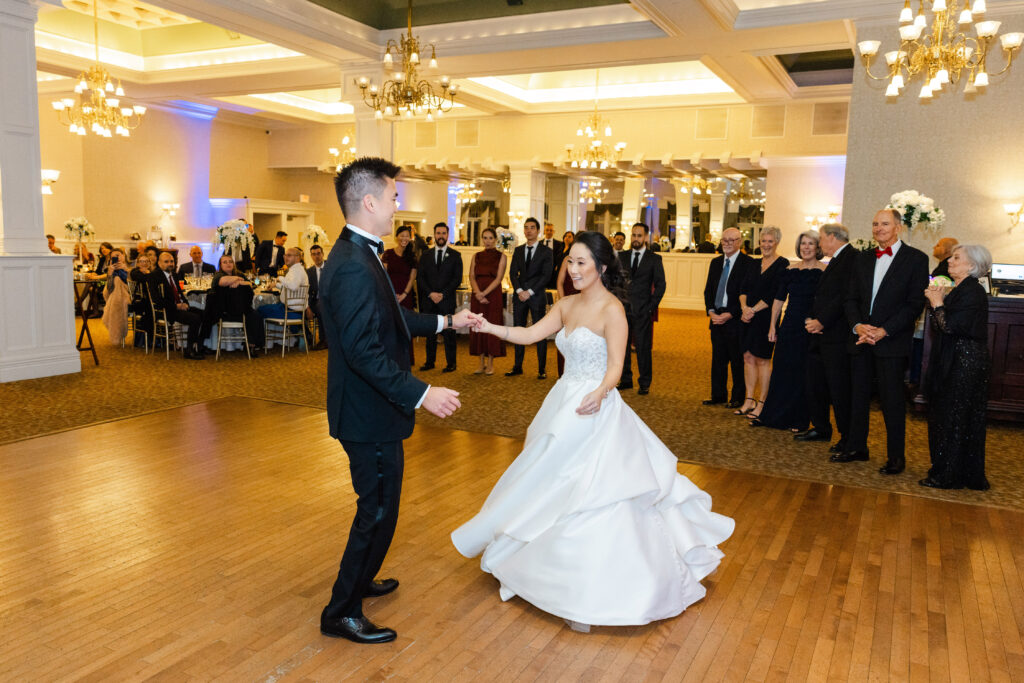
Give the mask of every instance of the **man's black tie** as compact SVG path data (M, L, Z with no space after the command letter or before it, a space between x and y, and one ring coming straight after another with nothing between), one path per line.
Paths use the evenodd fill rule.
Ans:
M634 250L633 254L633 258L631 266L631 277L635 276L638 268L640 256L640 252Z
M526 246L526 254L524 266L524 270L528 268L532 259L532 254L533 246Z
M441 249L437 249L435 252L435 265L439 267L441 265L442 255L443 251Z

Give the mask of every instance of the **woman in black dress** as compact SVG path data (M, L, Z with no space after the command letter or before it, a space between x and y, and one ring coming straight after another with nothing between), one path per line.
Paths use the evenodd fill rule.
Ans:
M780 285L773 304L768 339L776 343L768 392L759 417L750 422L751 426L764 426L801 431L807 429L810 419L805 389L806 360L810 337L805 327L824 268L820 260L823 255L817 232L808 230L799 236L796 248L800 261L783 271L780 278ZM780 313L788 298L785 315L779 324Z
M781 238L781 230L773 225L761 229L759 242L761 250L760 269L755 271L745 284L739 298L742 310L744 365L744 376L747 394L745 402L734 414L747 415L751 420L759 417L768 392L774 343L768 337L771 320L771 312L781 275L789 265L789 261L778 256L777 248Z
M978 245L957 245L949 259L948 270L954 285L950 288L934 283L924 292L932 309L933 340L925 382L925 391L928 398L928 430L931 467L927 478L920 480L921 486L948 489L965 487L984 491L990 487L984 471L986 431L986 416L990 367L987 338L988 318L988 297L978 278L986 275L991 267L991 255L985 247Z

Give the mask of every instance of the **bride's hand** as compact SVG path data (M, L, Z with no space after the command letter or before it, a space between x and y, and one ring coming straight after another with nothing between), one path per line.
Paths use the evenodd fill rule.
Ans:
M576 411L578 415L589 415L596 414L600 409L601 404L606 394L600 387L584 397Z

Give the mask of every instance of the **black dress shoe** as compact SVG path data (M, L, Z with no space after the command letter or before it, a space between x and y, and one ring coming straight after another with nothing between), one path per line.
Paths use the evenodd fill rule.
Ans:
M548 377L547 376L545 372L539 372L537 376L538 381L539 380L544 380Z
M868 451L843 451L845 452L834 454L829 458L830 462L841 463L846 463L856 461L869 461L869 455Z
M928 476L927 478L919 480L919 485L926 487L938 489L957 489L963 487L957 486L946 485Z
M345 638L354 642L365 644L371 644L391 642L398 636L394 630L376 626L365 617L346 617L337 620L321 619L321 634L331 637Z
M650 393L650 389L647 387L642 387L638 389L638 395L647 395Z
M765 423L758 418L759 417L755 417L750 419L748 423L750 427L760 427L765 426Z
M365 597L379 597L391 593L399 586L399 582L395 579L391 578L372 581L365 593Z
M739 408L743 405L744 401L730 401L724 405L728 409L735 409ZM708 405L713 404L708 401L704 401L703 403Z
M456 366L446 366L446 367L442 369L442 373L450 373L455 371L456 370Z
M702 401L702 405L712 405L725 404L727 403L725 399L716 399L712 398L710 399L706 399Z
M826 441L830 441L831 435L827 435L814 429L810 429L794 435L794 440L803 442Z
M524 374L523 373L523 370L520 368L513 367L513 369L505 373L505 377L510 377Z
M624 382L620 382L617 386L617 390L621 392L630 389L632 389L634 385L630 382L628 383Z
M426 371L431 370L435 368L435 364L425 364L421 366L420 365L419 371Z
M186 351L184 354L184 358L190 360L204 360L205 356L203 353L199 352Z
M841 453L846 450L845 445L845 441L841 439L828 448L830 453Z
M905 468L905 464L901 462L899 463L888 463L879 469L879 473L885 475L896 475L902 473Z

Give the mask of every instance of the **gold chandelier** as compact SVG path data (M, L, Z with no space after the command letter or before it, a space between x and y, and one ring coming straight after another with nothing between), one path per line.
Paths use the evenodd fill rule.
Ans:
M906 0L899 17L900 49L885 53L889 73L881 78L870 73L870 65L880 46L880 41L871 40L860 41L858 45L868 76L875 80L889 80L886 97L897 97L906 82L919 74L923 75L924 82L919 92L919 98L928 99L949 83L958 84L963 72L968 72L964 93L972 93L990 83L986 63L988 50L997 35L1001 22L977 20L987 11L985 0L975 0L972 8L968 9L966 2L961 12L957 0L933 0L928 3L933 14L933 23L929 31L924 13L925 0L920 0L917 15L913 16L910 0ZM1024 42L1024 33L1014 32L1000 35L1000 42L1006 54L1006 64L1001 70L990 75L1002 74L1010 68L1016 51ZM966 30L973 25L977 38L967 35L962 29Z
M580 203L591 204L602 203L605 199L609 192L609 189L604 187L602 181L597 179L589 179L580 182Z
M123 106L119 98L125 95L119 79L115 89L112 77L100 64L99 54L97 5L93 0L93 9L95 53L95 64L77 76L78 82L74 90L79 97L77 102L74 98L64 98L51 103L60 123L68 128L71 133L84 136L89 132L108 138L116 134L129 138L131 131L138 127L147 109L142 105Z
M356 157L357 149L354 145L350 145L350 136L346 135L342 141L342 149L334 147L329 148L328 151L330 158L318 167L318 171L331 174L335 174L340 173L343 168L355 161Z
M765 190L757 188L752 180L748 178L744 178L733 183L729 191L728 198L732 201L736 201L740 206L748 205L764 205L766 194Z
M477 187L475 183L472 182L468 183L460 183L452 188L451 192L455 197L456 204L471 204L476 202L482 195L482 190Z
M610 124L598 113L598 97L599 69L595 76L595 89L594 112L579 124L576 134L579 137L586 137L588 142L582 141L578 144L567 144L566 148L572 168L593 169L606 169L620 161L626 143L621 141L613 145L604 139L612 137L612 130Z
M677 183L679 190L683 193L691 193L694 195L711 194L712 184L718 180L711 181L699 176L686 176Z
M375 119L403 116L410 118L425 112L427 121L431 121L452 109L457 92L457 85L450 83L448 76L440 77L440 86L435 92L435 86L426 80L420 80L419 73L421 48L419 40L412 32L412 0L408 1L407 34L400 37L399 43L392 39L387 42L383 63L386 70L391 70L394 65L392 50L401 58L401 69L394 71L391 79L385 81L380 88L366 77L361 77L356 81L361 90L364 103L374 110ZM427 68L434 73L438 68L435 45L426 43L432 53Z

